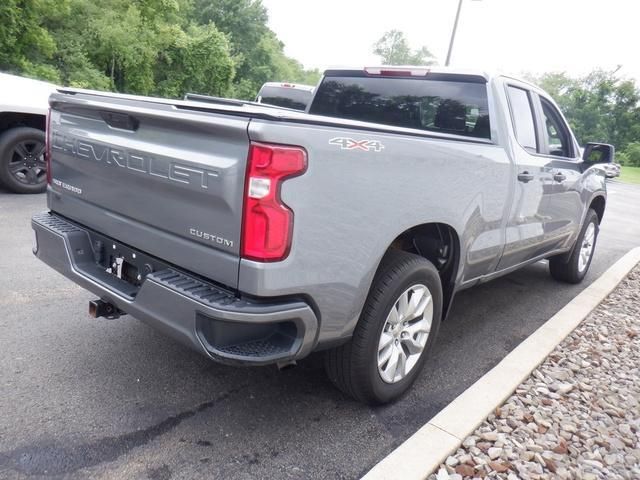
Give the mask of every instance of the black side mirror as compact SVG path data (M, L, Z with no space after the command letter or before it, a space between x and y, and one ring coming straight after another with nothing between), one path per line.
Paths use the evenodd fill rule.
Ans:
M615 149L613 145L601 143L586 143L582 157L584 162L589 164L610 163L614 163Z

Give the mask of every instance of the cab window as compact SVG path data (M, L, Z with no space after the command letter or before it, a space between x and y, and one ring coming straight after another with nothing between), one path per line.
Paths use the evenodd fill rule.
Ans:
M511 112L516 138L519 144L532 154L538 152L538 147L535 129L533 109L529 91L513 86L508 86L508 93Z
M549 101L542 97L540 97L543 115L543 134L546 139L546 150L544 153L554 156L565 157L571 158L573 155L570 138L569 130L557 109Z

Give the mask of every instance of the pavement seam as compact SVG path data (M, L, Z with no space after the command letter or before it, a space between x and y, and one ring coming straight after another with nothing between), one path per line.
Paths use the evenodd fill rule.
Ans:
M431 422L426 423L429 424L447 434L452 436L461 441L463 441L463 439L461 439L456 435L439 426L438 425Z
M456 451L464 439L475 430L493 409L502 404L531 373L616 287L640 261L640 246L631 250L509 353L501 361L444 408L434 417L363 476L361 480L424 479L440 465L451 453ZM450 441L451 436L456 442Z

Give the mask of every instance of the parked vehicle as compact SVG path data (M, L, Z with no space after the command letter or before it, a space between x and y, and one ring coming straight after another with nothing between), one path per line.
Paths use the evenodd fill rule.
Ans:
M604 169L606 177L607 178L611 179L612 178L619 177L620 175L620 165L616 163L612 163L608 164L603 164L602 166Z
M90 305L90 315L113 317L128 312L219 362L237 365L291 364L317 350L326 350L326 369L333 383L352 396L367 403L385 403L404 393L419 373L457 292L547 258L552 277L565 282L580 283L589 269L606 204L604 171L595 164L613 161L613 146L589 143L581 159L573 133L552 99L539 88L514 78L460 70L388 67L327 71L317 89L307 114L246 104L191 102L65 89L52 94L49 138L52 180L48 190L48 211L33 217L37 257L101 298Z
M314 86L289 83L271 82L267 82L261 88L256 98L256 102L267 104L298 110L305 111L313 96Z
M46 167L44 158L45 142L45 126L49 95L56 89L55 85L22 77L0 73L0 185L16 193L40 193L46 189Z

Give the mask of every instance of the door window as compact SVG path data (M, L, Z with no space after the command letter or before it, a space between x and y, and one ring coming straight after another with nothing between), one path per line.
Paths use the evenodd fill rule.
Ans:
M514 86L509 86L508 90L512 119L518 143L527 150L533 153L538 151L534 122L533 110L530 96L528 91Z
M543 134L546 139L547 154L562 157L573 157L572 152L569 130L558 111L549 101L542 97L540 97L543 115L543 122L544 130Z

